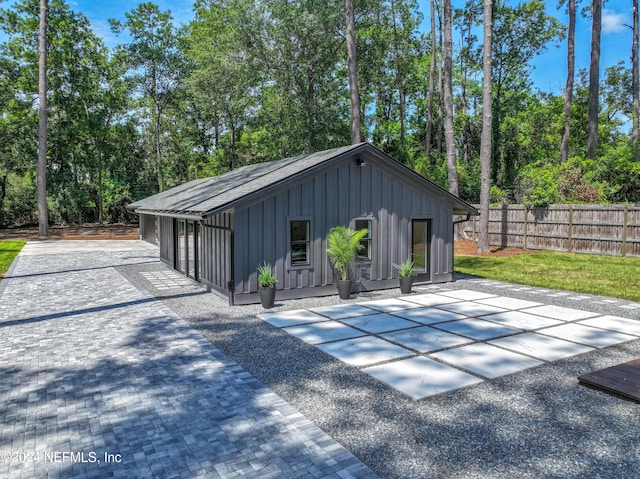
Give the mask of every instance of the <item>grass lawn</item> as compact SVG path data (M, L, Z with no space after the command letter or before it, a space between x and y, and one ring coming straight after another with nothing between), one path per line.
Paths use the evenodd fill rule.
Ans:
M0 242L0 277L1 279L9 268L15 257L20 251L27 241L20 240L4 240Z
M552 252L525 253L513 257L455 256L455 272L526 285L600 295L636 301L640 301L640 258L631 258Z

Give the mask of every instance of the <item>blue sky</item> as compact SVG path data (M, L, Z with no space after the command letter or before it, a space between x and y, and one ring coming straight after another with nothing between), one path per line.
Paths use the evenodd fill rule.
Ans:
M622 60L629 65L631 46L631 30L623 24L631 24L632 13L630 0L607 0L603 16L603 28L601 46L601 70ZM124 13L133 10L140 2L136 0L67 0L72 9L82 13L88 17L96 34L103 38L110 47L122 41L111 32L108 22L109 18L124 19ZM535 86L543 91L560 93L566 81L566 40L557 46L549 45L548 51L534 61L532 76ZM590 52L590 38L591 20L578 15L576 37L576 69L588 68ZM164 11L169 9L178 23L188 23L192 16L193 0L156 0L155 3ZM557 10L557 0L547 0L547 11L564 24L568 23L564 9ZM428 0L418 0L419 6L428 25L429 4ZM454 7L462 4L462 0L451 0ZM590 4L590 0L581 0L584 5ZM7 1L1 6L6 7L12 1ZM579 10L583 7L579 5Z

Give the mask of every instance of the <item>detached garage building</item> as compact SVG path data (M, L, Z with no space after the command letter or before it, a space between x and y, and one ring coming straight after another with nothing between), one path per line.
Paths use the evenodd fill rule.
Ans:
M159 242L161 261L191 278L228 297L231 304L259 303L256 267L264 262L272 265L278 281L277 299L337 294L333 271L327 256L327 234L332 227L342 225L357 229L368 229L355 270L356 291L398 287L397 274L392 265L413 259L418 282L444 282L453 280L453 215L478 215L476 209L398 162L368 143L339 148L243 167L217 177L195 180L131 204L130 208L140 215L141 234L144 239Z

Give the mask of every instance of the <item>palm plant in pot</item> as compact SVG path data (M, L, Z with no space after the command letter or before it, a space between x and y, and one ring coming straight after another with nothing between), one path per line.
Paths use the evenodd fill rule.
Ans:
M334 267L340 273L340 278L337 283L339 294L341 299L349 299L351 295L352 281L349 277L349 269L355 263L357 252L364 247L360 242L367 233L366 228L358 231L342 226L336 226L330 230L327 240L329 246L327 250L330 260Z
M407 294L411 293L412 286L414 277L414 266L413 262L409 259L401 264L393 264L393 267L398 271L401 293L403 294Z
M259 291L262 306L266 309L272 308L275 302L276 288L277 280L272 270L271 266L263 262L263 264L257 267Z

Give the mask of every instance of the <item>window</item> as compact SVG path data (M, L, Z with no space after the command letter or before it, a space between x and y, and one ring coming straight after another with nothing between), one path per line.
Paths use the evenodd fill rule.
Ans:
M355 230L360 231L358 230L367 229L367 235L360 240L360 244L364 247L359 251L358 250L357 256L359 259L363 259L370 260L372 257L372 236L371 232L372 230L371 226L372 222L370 220L357 219L355 222Z
M290 222L291 259L291 265L294 266L306 265L310 264L310 221L306 220L294 220Z

